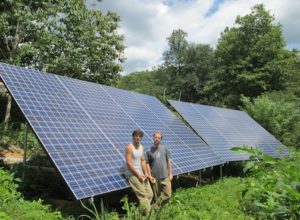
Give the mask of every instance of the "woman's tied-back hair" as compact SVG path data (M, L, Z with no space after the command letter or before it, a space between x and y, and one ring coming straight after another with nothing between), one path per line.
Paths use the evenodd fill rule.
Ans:
M163 138L163 133L160 131L155 131L153 135L154 138L155 134L159 134L161 137L161 141Z
M137 129L133 131L132 136L138 136L143 137L144 136L144 132L142 130L138 129Z

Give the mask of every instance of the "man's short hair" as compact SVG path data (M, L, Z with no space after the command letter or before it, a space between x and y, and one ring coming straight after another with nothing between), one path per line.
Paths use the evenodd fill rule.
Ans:
M154 138L155 134L159 134L161 137L161 141L163 138L163 133L160 131L155 131L153 135Z
M142 130L138 129L137 129L133 131L132 136L138 136L143 137L144 136L144 132Z

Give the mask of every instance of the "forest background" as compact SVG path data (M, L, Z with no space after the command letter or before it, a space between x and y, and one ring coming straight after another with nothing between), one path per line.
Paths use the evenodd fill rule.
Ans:
M155 96L168 106L166 99L172 99L215 106L244 110L283 143L287 146L300 148L300 52L296 49L287 49L282 32L282 26L274 22L275 18L262 4L255 5L249 14L236 18L234 27L226 27L221 35L215 48L207 44L198 44L187 41L187 33L180 29L174 30L167 40L169 47L163 54L163 64L149 70L131 73L125 76L121 76L122 64L125 60L124 53L124 36L118 33L120 18L116 13L110 12L104 13L98 10L88 8L83 0L47 0L43 1L33 0L5 0L0 3L0 62L12 64L18 66L32 68L43 71L116 87ZM0 118L3 123L1 128L3 132L9 127L15 131L20 131L25 120L10 97L2 90L0 98ZM22 134L17 142L22 142Z
M118 33L120 18L116 13L110 12L104 13L98 10L90 9L85 5L84 1L77 0L67 1L62 0L54 1L11 1L7 0L0 3L0 28L2 32L0 39L0 58L1 62L48 72L112 86L156 96L163 102L169 98L189 102L206 104L237 109L244 109L280 140L289 145L297 145L299 141L299 114L298 110L300 90L300 54L298 50L287 49L282 33L282 26L274 22L275 18L262 4L253 6L251 13L244 16L238 16L233 27L228 27L222 32L215 49L207 44L198 44L186 41L187 33L180 29L174 30L167 40L169 47L163 54L163 64L152 69L121 76L122 64L125 60L124 53L124 37ZM0 116L5 117L5 105L1 105ZM6 102L7 98L2 95L1 102ZM8 115L5 120L9 121Z

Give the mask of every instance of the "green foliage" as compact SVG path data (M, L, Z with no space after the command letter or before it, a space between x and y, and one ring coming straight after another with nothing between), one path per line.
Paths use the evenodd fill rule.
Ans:
M5 220L11 220L11 218L5 213L1 211L0 212L0 219Z
M102 199L101 201L100 208L100 212L99 212L94 203L93 197L87 200L89 205L93 206L91 208L86 205L85 206L85 202L81 201L80 202L83 208L87 210L90 214L91 215L83 214L78 217L80 219L86 219L103 220L117 220L118 218L118 217L117 213L111 212L113 213L109 213L105 210L104 205Z
M293 62L294 66L293 71L291 76L289 80L289 84L287 88L288 91L292 93L298 97L300 97L300 51L298 50L293 50L294 64Z
M19 197L19 195L16 190L17 188L17 184L13 183L14 179L13 175L5 172L3 169L0 169L0 207L3 207L6 203L11 201L15 199L17 197Z
M18 146L23 149L25 132L25 127L26 125L22 123L20 126L20 129L15 129L13 124L12 123L9 127L5 132L4 127L5 126L2 122L2 124L0 124L0 137L1 141L5 144L15 145ZM40 151L41 147L39 142L35 135L31 129L28 129L27 142L27 148L30 154L32 152Z
M164 52L163 55L166 67L167 66L175 66L173 67L178 68L180 67L182 63L183 53L187 47L188 45L188 43L186 39L187 35L187 33L180 29L176 29L178 30L173 30L172 34L167 38L167 41L170 48L169 49L169 50Z
M206 82L210 79L213 68L214 53L212 48L208 45L196 44L188 44L186 39L187 34L183 31L179 29L172 32L171 36L167 38L169 46L169 50L165 51L163 55L164 59L164 64L152 71L147 71L137 72L121 78L121 80L117 83L117 87L129 90L156 96L162 100L169 98L176 99L180 99L186 101L197 102L201 101L206 103L207 99L204 93L204 89Z
M126 210L126 219L131 220L140 220L144 219L144 217L141 213L140 209L133 203L129 203L127 196L125 196L121 201L122 204L123 202L122 208L125 212Z
M269 131L273 134L281 141L285 144L289 146L299 146L300 140L300 113L299 98L290 93L278 92L273 92L262 95L256 98L251 102L249 98L243 98L242 101L245 107L244 108L249 114Z
M300 215L300 175L299 171L300 167L299 162L299 152L294 152L290 157L280 160L267 157L258 157L252 154L251 160L247 162L245 172L251 176L245 180L245 189L243 193L243 205L247 214L248 213L258 219L299 219Z
M171 36L167 38L170 49L163 53L164 59L164 64L159 69L161 74L158 77L164 76L164 80L159 81L164 82L164 86L169 97L175 99L179 99L184 101L197 102L201 101L202 103L207 101L204 94L204 89L206 82L210 79L213 68L214 55L214 51L209 45L199 44L188 44L186 39L187 35L185 32L179 29L172 32Z
M176 66L165 63L165 65L160 69L162 73L168 76L168 78L166 81L167 94L173 98L191 102L197 102L206 103L207 101L206 95L204 91L205 84L211 79L213 70L214 52L212 48L208 45L200 44L190 44L185 47L180 56L180 64Z
M261 3L252 8L251 13L242 17L238 16L236 20L236 27L230 28L226 28L219 40L216 51L216 64L217 68L215 72L214 79L210 82L206 88L207 93L211 95L212 101L225 103L228 106L234 107L240 104L240 96L243 95L249 97L256 97L264 92L268 91L281 90L285 88L293 70L293 65L294 61L292 53L284 48L285 44L283 38L280 24L274 24L274 17L268 12Z
M126 195L123 199L122 197L121 203L123 203L122 208L125 212L126 210L126 216L125 216L121 219L132 220L152 220L163 219L160 212L155 212L155 210L153 209L147 214L145 214L145 207L142 205L137 206L133 203L129 203L127 196Z
M119 81L116 83L116 87L128 90L145 94L152 95L158 97L162 97L164 92L163 82L162 77L158 76L160 75L158 70L154 70L152 71L147 71L135 72L125 76L121 77Z
M189 44L185 38L187 35L184 31L180 30L174 30L170 37L167 38L169 45L169 50L165 51L163 55L165 63L156 69L149 71L136 72L121 78L116 85L120 88L142 93L156 96L163 101L169 98L174 99L180 99L184 101L199 102L207 102L206 94L204 92L205 84L211 79L214 66L213 64L214 58L214 51L209 45L197 44Z
M299 51L290 51L285 48L285 44L280 24L275 23L275 18L266 10L262 4L258 4L253 7L251 13L242 17L238 16L234 27L225 29L220 38L216 50L215 50L208 45L188 43L186 39L187 35L182 29L174 30L167 40L169 47L163 54L164 63L156 69L152 71L142 71L122 78L118 85L121 88L157 96L159 98L168 98L197 103L205 103L236 108L241 105L241 97L244 96L254 98L266 92L286 90L288 88L289 91L299 96L300 70Z
M23 178L23 180L20 184L19 190L26 199L49 198L60 199L64 199L69 198L70 195L68 190L63 182L62 178L53 166L47 168L43 166L39 167L40 164L33 164L30 160L25 164L28 165L24 167L22 163L13 165L11 171L13 171L16 177ZM47 162L49 162L49 158L47 158Z
M58 219L63 219L61 213L57 211L52 211L49 206L43 205L41 200L34 201L30 202L23 199L20 193L17 192L18 185L14 182L18 180L13 178L13 174L6 172L2 169L0 169L0 216L6 219L10 219L27 220L31 219L42 220L47 219L51 220Z
M121 68L120 63L124 61L123 53L124 49L123 42L123 37L117 33L118 23L120 19L117 14L110 12L104 14L97 10L89 9L83 0L59 0L55 1L47 0L43 1L35 0L17 0L13 1L9 0L5 0L0 3L0 28L2 32L0 39L0 61L13 64L20 66L28 66L40 70L105 84L110 84L118 79Z
M252 219L251 217L244 215L240 205L241 195L244 186L241 184L242 180L238 178L227 178L212 185L208 185L203 187L198 187L186 189L177 190L165 208L161 211L160 215L161 219L222 219Z

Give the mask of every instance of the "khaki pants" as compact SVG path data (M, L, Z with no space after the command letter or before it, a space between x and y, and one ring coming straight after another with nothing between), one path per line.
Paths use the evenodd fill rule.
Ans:
M157 180L155 181L157 182L152 184L152 185L154 196L155 201L157 206L160 207L166 204L169 199L171 198L172 192L171 182L169 178L167 177L168 178Z
M138 198L140 205L145 208L145 212L149 213L151 209L151 203L153 196L153 192L151 188L151 186L148 180L146 179L145 181L141 182L137 177L133 175L134 176L129 176L127 177L129 181L129 182L133 189L137 198Z

